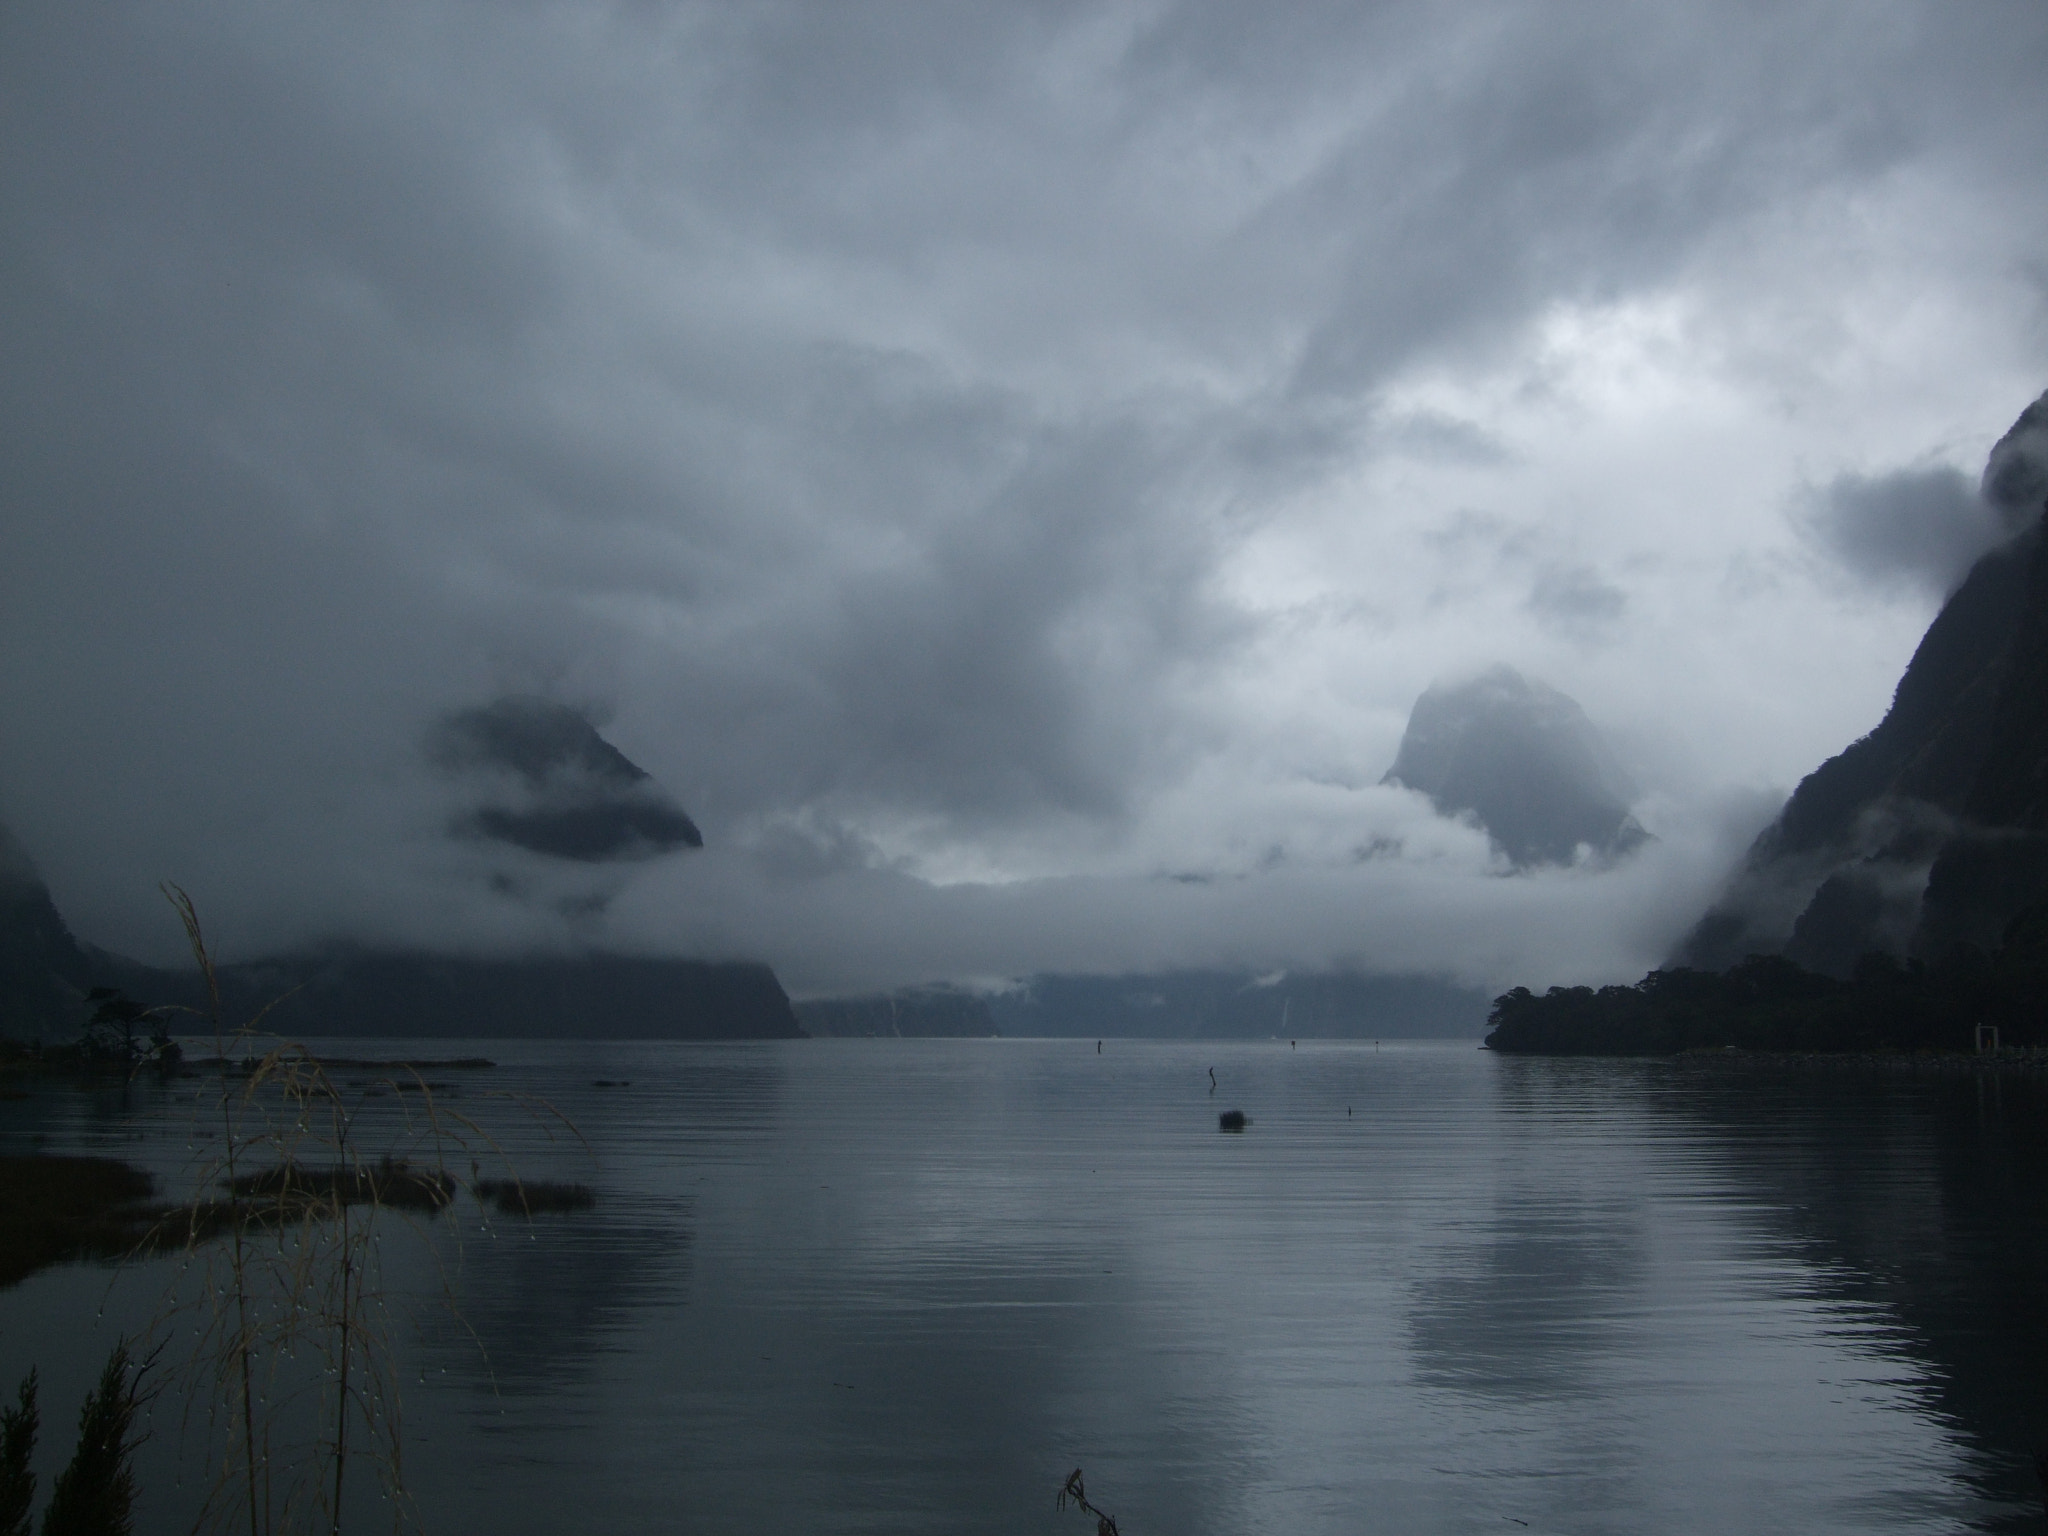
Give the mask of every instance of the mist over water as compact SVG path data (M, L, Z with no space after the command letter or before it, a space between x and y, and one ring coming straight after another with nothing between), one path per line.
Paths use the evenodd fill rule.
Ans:
M386 1281L427 1298L404 1327L405 1470L429 1531L1084 1531L1052 1494L1073 1467L1130 1536L1151 1532L1629 1532L2021 1530L2040 1520L2031 1465L2048 1331L2035 1306L2048 1272L2039 1086L2022 1080L1848 1069L1767 1078L1729 1065L1498 1059L1462 1043L980 1041L703 1045L492 1042L499 1069L450 1080L446 1104L491 1126L527 1178L580 1178L598 1190L595 1209L521 1224L458 1202L427 1251L399 1226L385 1242ZM47 1423L63 1424L110 1337L154 1309L170 1267L143 1263L122 1274L68 1267L0 1295L0 1386L40 1362ZM0 1107L0 1150L107 1150L151 1164L174 1189L193 1122L190 1081L171 1090L50 1087ZM175 1483L175 1422L160 1406L141 1467L146 1528L193 1496ZM575 1129L519 1109L517 1094L543 1096ZM379 1100L364 1107L363 1135L398 1113ZM1224 1109L1249 1115L1241 1136L1217 1130ZM460 1320L431 1298L445 1274Z

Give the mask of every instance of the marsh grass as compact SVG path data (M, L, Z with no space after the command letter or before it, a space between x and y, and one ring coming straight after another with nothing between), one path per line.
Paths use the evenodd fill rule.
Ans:
M204 980L221 1087L194 1142L209 1149L195 1170L197 1188L221 1192L161 1213L142 1247L183 1252L184 1282L159 1327L191 1343L182 1371L186 1429L208 1445L208 1473L197 1527L260 1536L324 1530L335 1536L366 1521L363 1503L379 1494L395 1531L416 1525L404 1488L396 1329L401 1312L384 1280L384 1240L394 1227L412 1232L436 1275L440 1301L455 1311L445 1249L431 1230L462 1186L447 1165L467 1159L476 1198L508 1213L585 1208L593 1199L586 1187L483 1179L482 1160L507 1161L495 1140L470 1117L450 1110L417 1067L459 1064L330 1062L262 1033L263 1012L234 1030L223 1022L216 971L191 899L167 886ZM550 1127L575 1132L544 1102L517 1100ZM394 1071L368 1082L336 1076L385 1065Z
M385 1283L384 1239L395 1230L417 1238L442 1303L457 1317L443 1217L465 1187L448 1166L466 1160L469 1191L483 1211L524 1218L591 1208L596 1195L586 1184L484 1177L485 1159L512 1172L502 1148L476 1121L446 1105L451 1086L423 1072L490 1068L484 1058L402 1061L321 1058L262 1030L274 1002L233 1028L224 1020L218 974L190 897L166 885L205 985L204 1021L214 1056L184 1067L158 1026L150 1054L136 1051L132 1026L167 1012L125 1003L125 1037L94 1051L4 1053L0 1073L99 1072L116 1059L129 1076L147 1059L178 1077L210 1076L218 1090L198 1095L190 1200L160 1204L152 1175L113 1158L56 1156L0 1157L0 1288L63 1260L174 1257L179 1271L150 1331L159 1341L138 1370L122 1345L86 1405L76 1468L53 1488L43 1536L96 1536L127 1531L133 1489L128 1457L141 1377L176 1343L159 1385L178 1389L184 1441L204 1445L205 1469L194 1532L303 1533L363 1528L379 1495L394 1531L418 1526L404 1491L396 1327L411 1308ZM0 1536L28 1536L35 1481L28 1464L38 1425L33 1370L14 1409L0 1410ZM545 1101L501 1094L555 1140L582 1136Z

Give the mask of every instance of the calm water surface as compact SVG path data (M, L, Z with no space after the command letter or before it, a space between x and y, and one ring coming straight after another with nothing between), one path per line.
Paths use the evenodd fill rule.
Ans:
M756 1045L506 1043L409 1048L413 1054L489 1053L497 1070L448 1077L442 1100L492 1130L523 1174L593 1184L596 1209L526 1223L484 1217L465 1197L428 1244L399 1227L386 1243L386 1281L428 1295L444 1273L460 1319L431 1301L403 1313L407 1477L426 1528L442 1532L1087 1532L1052 1496L1074 1466L1127 1533L2041 1531L2030 1455L2048 1428L2048 1146L2041 1093L2025 1081L1839 1069L1798 1075L1653 1063L1504 1060L1458 1045L1014 1041L815 1041ZM158 1264L52 1270L0 1296L0 1385L41 1363L47 1424L64 1426L112 1334L149 1318L175 1273ZM48 1089L0 1108L0 1150L109 1150L186 1178L205 1081L162 1090ZM142 1467L147 1512L167 1529L194 1496L174 1414L159 1404ZM391 1099L366 1102L360 1135L390 1134ZM513 1095L545 1095L581 1137L527 1111ZM1218 1133L1223 1108L1251 1115L1243 1135ZM349 1054L406 1054L405 1044L350 1042Z

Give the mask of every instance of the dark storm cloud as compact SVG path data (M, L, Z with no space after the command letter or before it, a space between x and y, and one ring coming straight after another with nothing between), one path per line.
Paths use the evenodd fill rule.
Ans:
M1306 389L1365 389L1414 351L1472 340L1547 298L1599 298L1688 258L1700 231L1814 180L1875 171L1906 153L1916 138L1900 102L1843 88L1871 67L1886 68L1911 27L1875 28L1852 41L1825 11L1674 12L1658 27L1619 24L1607 10L1481 7L1423 35L1413 12L1376 85L1385 100L1371 132L1360 132L1298 196L1315 219L1342 208L1358 215L1339 284L1303 355L1299 379ZM1836 55L1841 74L1831 79L1810 70L1797 55L1818 43Z
M1878 476L1841 475L1814 493L1804 519L1813 536L1852 574L1871 583L1916 583L1940 597L1953 589L1975 560L2003 538L2007 530L1968 477L1949 465L1902 469Z
M1118 855L1116 899L1150 912L1157 867L1229 873L1255 847L1432 846L1398 796L1345 797L1384 765L1408 703L1447 664L1435 636L1355 648L1355 674L1278 719L1295 638L1408 633L1396 550L1444 511L1352 487L1381 464L1501 479L1534 462L1500 417L1562 388L1553 359L1456 405L1387 397L1401 381L1523 349L1548 315L1683 281L1704 291L1755 221L1919 183L1979 189L1985 271L2025 248L2041 133L2042 16L2031 8L1696 7L1332 5L484 5L14 6L0 22L0 446L7 506L0 562L0 806L87 934L147 948L158 877L184 878L250 946L337 932L499 945L542 937L524 901L493 902L445 828L478 805L418 753L435 720L508 693L615 700L607 735L728 850L755 850L765 874L696 880L825 882L795 901L815 954L892 944L882 913L928 918L919 869L1059 876ZM1634 566L1517 508L1495 520L1523 543L1471 558L1438 607L1568 646L1612 651L1645 609ZM1297 603L1258 545L1305 505L1356 496L1370 548L1335 601ZM966 903L1047 961L1059 900ZM996 968L1004 946L946 920L957 952ZM712 937L760 953L779 929L765 897L755 927ZM1179 950L1141 911L1122 932L1133 947ZM877 912L834 894L889 866ZM1865 516L1854 546L1882 565L1890 536ZM1413 859L1370 861L1397 889Z

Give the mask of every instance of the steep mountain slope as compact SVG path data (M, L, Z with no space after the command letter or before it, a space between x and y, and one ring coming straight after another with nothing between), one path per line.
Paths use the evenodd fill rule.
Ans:
M0 827L0 1037L23 1039L69 1035L85 1020L84 995L90 985L90 960L67 927L31 859L5 827Z
M2048 537L2041 526L2042 502L2048 499L2048 394L2030 406L1991 453L1982 492L2017 534L1981 559L1944 605L1910 661L1881 724L1803 780L1780 814L1752 846L1726 891L1674 955L1674 964L1720 970L1753 953L1782 953L1812 969L1845 976L1868 951L1935 959L1964 943L1989 951L2015 916L2048 893Z

